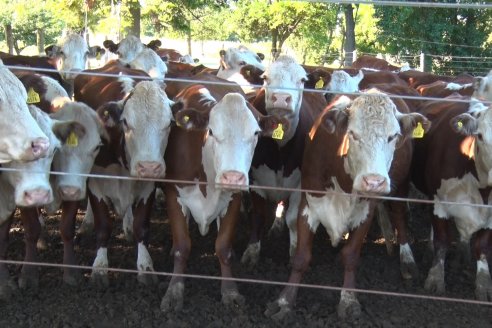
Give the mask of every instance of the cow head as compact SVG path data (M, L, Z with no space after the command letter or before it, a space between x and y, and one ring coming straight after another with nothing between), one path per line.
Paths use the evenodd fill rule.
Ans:
M160 86L155 81L142 81L136 85L131 94L123 101L106 103L97 110L99 116L104 122L106 127L112 130L121 129L124 134L126 160L129 164L129 169L132 176L152 178L164 177L165 173L164 153L167 145L173 115L171 109L171 102Z
M366 93L356 98L351 103L345 95L332 102L322 116L323 125L329 133L340 133L344 135L343 144L339 150L339 155L344 156L344 168L346 172L353 180L353 190L357 192L375 194L388 194L391 189L391 184L389 173L395 150L405 139L411 136L413 131L419 122L425 130L430 126L429 121L423 116L417 113L403 114L399 112L391 99L386 95L375 89L371 89Z
M30 113L26 104L27 100L27 94L24 87L17 77L10 72L0 61L0 159L0 163L5 163L13 160L20 161L30 161L47 155L50 145L48 137L40 128Z
M332 73L330 81L326 89L331 92L326 95L327 101L333 98L334 93L353 93L359 91L359 84L364 77L362 70L355 76L351 76L346 72L341 70L337 70Z
M479 102L472 103L468 112L457 116L451 119L450 123L454 131L463 135L471 137L474 139L473 146L473 154L479 180L482 187L488 186L492 186L492 107L487 107Z
M268 114L281 116L285 118L289 121L290 129L284 132L284 137L277 142L282 145L288 142L294 134L298 124L299 118L299 114L302 102L302 95L304 84L307 80L307 76L305 70L292 57L286 56L279 56L277 60L269 66L263 75L264 81L266 109Z
M90 57L95 57L98 55L104 54L104 49L97 46L89 48L84 38L77 34L68 34L62 41L60 45L53 45L45 48L45 52L50 57L57 58L57 67L63 79L73 83L73 80L79 71L85 70L89 56Z
M168 71L166 63L151 49L143 49L129 64L131 68L136 69L142 70L149 74L152 78L163 81L166 73Z
M55 150L60 148L61 144L52 131L53 126L53 122L46 113L42 112L39 108L30 105L29 108L30 113L41 129L49 137L49 146L46 157L41 158L28 162L18 162L14 161L3 165L7 168L16 169L16 171L9 171L3 173L8 182L14 187L15 191L14 196L16 205L21 206L38 206L47 204L53 201L53 194L49 179L49 174Z
M473 97L481 100L488 101L492 101L492 70L487 76L483 77L477 77L474 82L473 85L474 90Z
M107 139L108 137L104 128L95 111L91 108L83 103L75 102L68 102L58 111L49 116L56 121L53 130L55 134L61 142L62 146L55 156L53 163L53 168L55 171L68 173L67 175L57 175L55 184L58 192L62 200L76 201L84 198L86 194L86 188L87 176L82 176L90 173L96 157L99 151L103 139Z
M119 56L119 60L124 63L128 63L135 59L138 54L144 49L145 49L145 45L144 45L137 36L129 35L126 37L117 44L110 40L103 41L103 46L107 49L113 53L117 54Z
M207 129L205 142L202 152L202 161L207 178L211 182L215 182L220 187L235 190L248 188L249 183L248 174L259 135L271 136L272 132L279 123L289 124L278 117L269 116L253 115L258 112L246 102L243 96L238 93L229 93L208 112L201 112L191 109L181 110L176 116L176 123L184 129Z

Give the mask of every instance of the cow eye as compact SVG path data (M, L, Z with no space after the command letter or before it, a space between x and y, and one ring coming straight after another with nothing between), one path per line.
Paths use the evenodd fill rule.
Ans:
M213 137L212 129L209 129L208 131L208 135L211 137Z
M257 131L255 131L254 135L256 136L260 135L261 131L259 130Z
M355 141L359 141L360 139L360 137L352 131L350 131L348 132L350 137Z
M388 137L388 143L389 143L394 140L398 137L398 134L394 134L394 135Z
M476 135L478 140L481 141L483 141L483 137L482 133L479 133Z
M238 63L240 64L238 65L242 66L246 65L246 62L244 61L242 61Z

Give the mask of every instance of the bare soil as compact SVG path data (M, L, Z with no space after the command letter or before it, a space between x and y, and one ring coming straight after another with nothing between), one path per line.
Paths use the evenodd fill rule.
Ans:
M312 289L300 289L295 311L279 324L264 315L266 305L278 296L282 286L247 283L239 283L239 289L246 299L245 307L234 309L224 307L220 301L220 281L196 279L186 279L184 309L178 313L165 314L159 309L169 281L169 277L160 277L157 286L139 286L135 275L126 273L110 273L110 287L103 290L91 284L88 271L84 273L84 279L78 287L72 287L62 284L62 269L43 267L40 271L39 288L17 291L10 300L0 302L0 327L232 327L492 327L492 306L470 305L459 303L364 294L359 294L362 311L361 317L351 321L339 321L336 312L340 292ZM412 205L409 225L414 241L412 246L421 276L413 281L405 281L400 277L398 256L387 254L385 245L378 242L379 232L376 225L368 237L363 250L357 277L358 288L392 292L430 295L422 287L430 265L428 247L429 223L424 206ZM252 271L241 267L239 259L247 244L248 221L243 217L237 231L235 246L235 277L285 282L289 276L288 235L286 230L279 236L264 236L261 263ZM302 282L310 284L342 286L343 273L339 253L341 246L332 249L324 229L319 229L315 238L311 268ZM152 216L150 250L156 271L172 272L171 236L163 205L156 206ZM201 237L195 224L191 223L190 227L193 243L188 268L189 274L220 276L219 265L214 253L215 228L211 228L207 236ZM446 296L461 299L474 299L474 267L465 268L448 264L446 268ZM122 234L121 221L116 221L109 253L110 267L135 269L136 249ZM39 261L51 263L61 263L63 248L58 228L59 216L46 217L46 249L39 251ZM9 259L22 260L24 251L23 232L20 223L16 220L10 235ZM80 265L91 265L95 255L95 236L86 236L76 248ZM15 280L21 270L18 266L10 265L11 275ZM452 260L455 253L453 247L448 257Z

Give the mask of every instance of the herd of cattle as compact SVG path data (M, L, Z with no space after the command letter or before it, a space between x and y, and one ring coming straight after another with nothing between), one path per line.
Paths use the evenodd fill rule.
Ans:
M91 278L97 282L108 285L108 245L112 227L111 210L122 219L125 233L137 243L138 281L151 284L157 277L144 272L155 270L147 248L150 230L149 218L157 188L163 189L173 240L174 273L161 304L162 311L176 311L183 307L185 269L191 246L187 222L193 217L203 236L215 220L218 230L215 246L222 277L231 278L232 243L244 195L251 198L251 231L249 243L240 263L251 267L258 263L263 232L277 205L283 203L285 221L290 233L291 272L288 285L265 313L279 320L294 307L299 283L311 260L314 233L320 224L326 228L334 247L349 233L342 249L345 289L355 288L355 275L361 249L376 210L381 216L386 213L398 235L402 277L412 279L417 269L406 235L406 203L399 201L380 201L377 196L407 197L411 183L435 202L432 221L434 261L424 285L426 289L440 293L445 292L444 263L451 236L449 226L452 217L460 236L459 245L476 259L476 295L479 300L492 301L492 283L488 267L492 257L492 213L489 207L464 206L459 203L488 204L492 199L492 107L492 76L474 77L466 74L454 77L401 69L376 58L363 56L350 68L337 70L301 65L289 56L281 56L266 68L259 55L242 46L220 51L220 68L216 69L180 62L179 55L162 60L157 41L147 45L131 35L117 44L107 40L103 46L120 57L97 69L85 70L88 58L105 51L99 47L90 47L79 35L68 35L60 45L47 48L48 57L29 57L0 54L4 65L0 65L0 161L2 169L0 176L0 259L5 259L14 210L19 207L25 232L26 261L36 261L36 243L40 234L39 206L46 206L49 211L63 209L60 227L64 248L63 264L77 264L74 243L76 214L82 199L89 198L84 224L94 223L98 245ZM340 317L357 316L361 310L355 292L343 289L338 309ZM234 281L221 280L222 303L239 305L245 302ZM38 282L37 267L23 266L19 279L21 288ZM0 262L0 298L10 297L9 270ZM63 282L75 285L80 278L77 270L64 268ZM133 177L137 179L101 179L87 174ZM174 182L156 183L151 180L164 178ZM49 170L66 174L49 175Z

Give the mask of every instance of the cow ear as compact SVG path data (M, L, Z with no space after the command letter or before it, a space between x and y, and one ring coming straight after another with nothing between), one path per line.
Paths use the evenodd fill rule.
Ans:
M176 125L184 129L189 130L204 130L208 127L209 117L209 112L206 113L200 112L194 109L188 108L189 109L184 109L176 113L175 117Z
M78 143L78 139L83 138L86 134L86 130L84 126L78 122L72 121L65 122L61 121L56 121L52 127L52 130L56 137L64 144L68 143L69 145L76 146Z
M274 115L268 115L266 116L259 116L258 123L261 129L261 135L267 137L272 137L275 131L279 131L280 126L282 136L284 131L288 131L290 127L289 121L285 118Z
M146 45L146 46L151 49L155 51L159 49L159 48L162 44L160 40L156 39L151 41Z
M118 45L113 42L115 41L109 40L105 40L103 43L103 47L109 50L110 52L115 53L116 53L118 49Z
M263 53L259 53L259 51L257 54L260 59L263 60L265 59L265 55Z
M404 139L408 137L418 138L422 138L429 129L430 129L431 123L426 117L420 114L416 113L409 113L407 114L401 114L397 115L397 119L399 123L400 127L401 134Z
M181 100L179 100L175 102L171 100L170 99L170 104L172 115L173 113L173 118L175 118L177 113L184 109L184 102Z
M321 125L326 129L328 133L332 134L338 131L345 131L348 125L349 113L347 109L351 102L351 100L346 96L340 96L330 103L324 111L322 115L321 121Z
M100 56L104 55L106 51L102 48L98 46L93 46L89 48L89 57L94 58L100 58Z
M45 48L45 52L48 57L55 57L60 50L60 47L59 47L55 45L51 45Z
M121 114L123 110L123 104L120 102L108 102L97 109L97 113L104 126L110 128L116 126L120 120Z
M462 135L468 136L473 135L476 133L478 125L477 119L473 116L468 113L463 113L452 118L450 121L451 128L456 132Z

